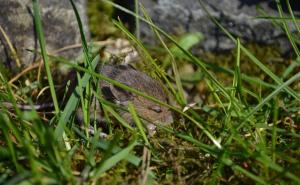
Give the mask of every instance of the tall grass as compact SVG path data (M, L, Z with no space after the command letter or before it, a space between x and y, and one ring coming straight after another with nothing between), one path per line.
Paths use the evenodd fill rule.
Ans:
M2 102L12 102L12 108L7 108L0 102L0 184L135 184L139 183L150 184L237 184L245 183L254 184L300 184L299 141L299 129L300 111L299 94L296 89L300 74L297 70L297 58L280 75L271 69L244 45L240 38L235 37L210 14L203 3L198 1L214 23L236 44L235 53L236 60L232 62L232 67L208 63L199 56L195 56L188 50L195 42L188 43L180 42L154 24L144 8L142 9L143 17L109 1L105 2L136 17L137 29L142 21L151 27L162 47L158 46L167 63L160 63L154 59L145 45L137 37L130 33L120 21L113 22L140 52L144 60L143 67L153 70L150 75L161 81L174 103L171 105L105 76L99 73L96 66L103 63L100 57L91 51L92 46L87 43L80 18L74 2L70 0L77 20L82 42L84 67L61 57L47 55L37 0L33 0L36 30L40 39L41 55L45 62L45 69L54 105L55 116L43 116L35 110L25 111L18 109L17 100L23 98L30 100L26 95L19 93L23 87L15 87L8 83L4 72L0 71L1 86L0 97ZM144 121L138 114L133 104L123 107L104 99L98 89L92 87L98 84L99 80L103 80L132 93L141 96L173 111L175 122L168 126L157 124L157 133L150 138L143 125ZM77 72L78 84L64 107L59 107L51 75L51 67L54 62L67 65ZM284 17L281 5L277 0L279 18L274 18L264 14L264 18L273 22L284 30L297 56L298 52L296 36L300 34L296 18L290 3L286 1L290 17ZM187 83L177 70L181 64L190 64L196 69L193 75L201 76L192 82L203 83L208 94L204 103L191 98L192 94L185 98L184 93L189 92ZM94 134L89 134L89 114L93 94L106 113L106 119L110 124L107 138L101 138L102 126L94 125ZM263 75L269 78L267 82L242 70L242 55L247 56L253 64L258 67ZM124 120L115 108L130 112L136 127ZM75 114L80 104L83 108L85 125L77 123ZM291 21L296 27L297 33L291 33L287 25ZM225 77L233 81L228 84L219 76ZM172 73L164 72L170 63ZM199 34L190 37L199 39ZM258 92L252 89L262 89Z

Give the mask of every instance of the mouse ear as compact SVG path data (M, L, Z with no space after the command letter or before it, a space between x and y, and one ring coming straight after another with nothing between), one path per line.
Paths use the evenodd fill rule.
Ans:
M123 102L133 100L134 97L133 94L121 88L111 85L110 88L111 92L114 97L114 99L119 100L117 101Z

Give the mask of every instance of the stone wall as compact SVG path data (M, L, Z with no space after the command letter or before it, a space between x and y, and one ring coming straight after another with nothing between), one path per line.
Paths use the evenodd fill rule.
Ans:
M0 0L0 25L6 33L17 52L18 57L20 58L23 65L27 65L35 61L38 56L34 53L27 50L27 49L40 50L34 27L32 4L32 0ZM77 43L81 43L80 35L78 26L73 9L69 1L53 0L39 0L43 27L46 41L47 51L50 53L63 47ZM11 67L15 66L15 61L11 51L8 46L8 43L1 32L0 34L0 61L6 65ZM86 8L86 4L85 0L74 0L79 11L85 30L87 38L89 37L87 23ZM78 54L78 49L76 50L69 50L63 53L59 55L69 58L75 58Z
M259 7L269 15L273 16L277 16L277 10L275 1L247 0L205 0L207 1L202 1L213 16L235 36L242 38L242 40L266 44L272 44L277 43L282 44L284 50L286 50L289 44L286 39L285 35L280 28L276 28L269 20L254 18L261 15L258 10ZM210 19L200 5L198 0L139 0L146 8L154 23L169 33L180 34L187 32L193 32L198 31L203 33L206 39L201 43L201 47L205 50L226 50L234 48L234 44ZM150 43L157 39L153 39L154 36L150 28L146 24L142 24L141 34L145 41L150 42ZM291 5L295 11L294 13L299 15L300 11L300 3L295 3L295 1L291 1ZM292 26L291 30L295 30ZM287 12L286 6L284 9Z

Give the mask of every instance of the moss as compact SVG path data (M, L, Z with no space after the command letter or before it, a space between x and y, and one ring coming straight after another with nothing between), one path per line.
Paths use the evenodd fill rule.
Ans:
M88 17L89 21L88 22L91 33L92 38L95 40L102 40L110 36L116 35L117 34L117 30L110 19L111 19L113 12L113 7L107 4L100 1L90 0L89 0L87 4L87 9Z

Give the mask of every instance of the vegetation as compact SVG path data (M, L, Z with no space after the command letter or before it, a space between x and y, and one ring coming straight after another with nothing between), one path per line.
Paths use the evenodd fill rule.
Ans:
M299 59L300 54L297 44L299 42L300 28L296 34L289 31L287 24L297 25L298 18L294 17L291 7L289 17L283 17L281 4L278 3L279 17L265 17L284 30L293 47L294 54L287 58L282 58L275 50L254 45L245 45L233 36L212 17L211 18L236 44L236 48L228 55L224 56L207 53L202 56L195 56L189 51L194 44L190 40L200 42L202 37L200 33L190 33L174 38L153 24L146 11L142 11L145 18L139 17L134 13L119 7L110 1L105 1L109 5L134 15L151 26L161 44L148 50L120 21L111 20L115 27L131 42L143 57L140 66L152 76L164 83L170 99L170 104L167 104L118 82L99 74L95 70L97 64L103 62L103 58L97 54L99 46L87 43L76 8L71 0L81 32L83 53L83 66L57 56L47 55L37 0L33 0L35 25L41 48L40 54L44 61L44 70L41 74L47 77L36 79L36 69L31 71L12 84L9 79L14 78L2 68L0 72L1 86L0 96L2 102L12 102L12 108L7 108L5 103L0 103L0 184L300 184L300 128ZM135 106L124 107L133 115L136 126L133 127L119 116L115 109L116 105L103 99L96 84L98 80L104 80L133 93L140 95L172 110L176 120L169 126L157 125L157 133L153 136L148 136L142 125L143 119L136 115ZM50 68L54 74L58 65L64 64L77 71L78 84L72 95L66 97L66 106L59 106L60 101L55 91L56 78L52 81ZM102 106L108 126L108 134L106 138L100 137L103 127L94 124L94 133L90 133L89 110L93 95L95 95ZM50 112L38 112L34 110L21 110L15 103L21 101L31 105L45 89L50 89L51 100L55 106ZM75 113L79 105L83 108L83 125L76 122ZM284 62L279 64L265 61L273 61L274 57ZM290 1L286 1L288 8Z

